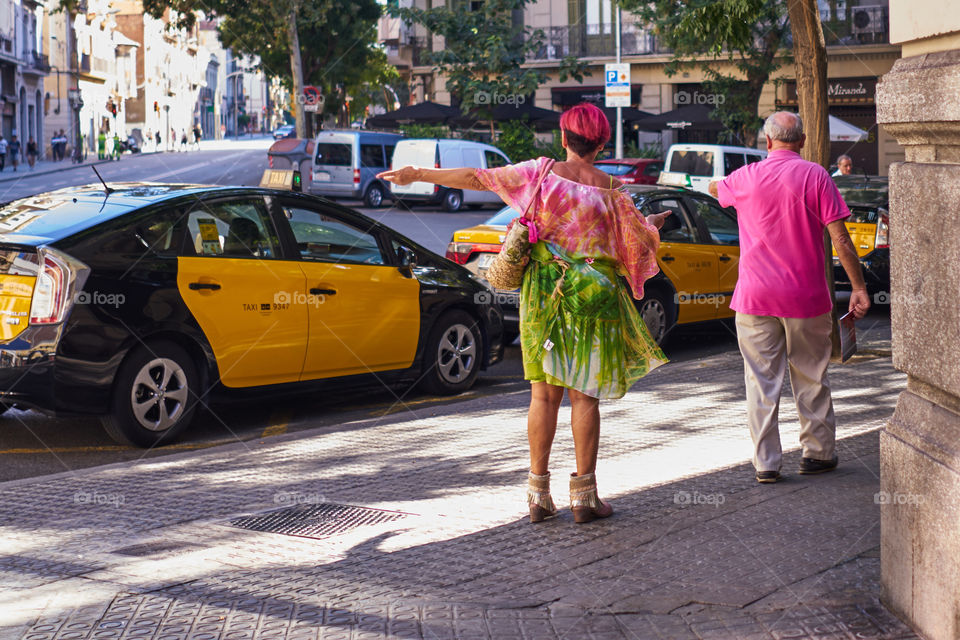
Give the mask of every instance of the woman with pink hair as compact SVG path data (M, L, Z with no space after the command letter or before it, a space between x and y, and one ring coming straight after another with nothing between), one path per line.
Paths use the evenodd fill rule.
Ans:
M644 282L659 271L656 259L660 228L669 212L643 217L618 181L593 166L594 159L610 138L610 126L602 111L593 105L581 104L564 113L560 121L566 161L553 163L547 157L493 169L437 169L406 167L382 173L377 177L402 185L420 180L452 188L493 191L517 211L525 211L532 201L531 253L521 289L520 330L525 378L531 382L531 401L527 419L531 465L528 480L528 504L532 523L558 515L550 492L548 464L564 392L569 393L572 409L571 418L577 469L570 477L570 499L575 522L581 523L611 516L614 509L598 496L595 474L600 432L599 398L621 398L635 381L667 360L650 336L619 276L625 276L636 299L642 299ZM549 171L541 182L538 178L544 170Z

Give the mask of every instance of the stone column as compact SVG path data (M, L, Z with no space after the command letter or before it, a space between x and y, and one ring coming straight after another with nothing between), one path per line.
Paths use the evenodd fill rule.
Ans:
M960 27L947 24L955 20L955 10L944 13L943 0L891 0L891 40L897 23L904 55L883 78L877 90L878 121L905 149L906 161L890 167L890 199L893 356L895 366L909 375L907 388L901 395L894 415L881 436L881 546L883 598L888 607L915 626L925 637L938 640L960 638Z

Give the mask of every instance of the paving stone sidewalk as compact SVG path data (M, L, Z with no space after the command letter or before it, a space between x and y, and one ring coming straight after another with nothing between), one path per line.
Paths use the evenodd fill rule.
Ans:
M663 367L638 383L624 399L602 405L604 431L598 473L601 491L618 510L612 519L576 526L570 514L533 526L524 515L526 392L509 385L495 395L260 441L0 485L0 638L303 639L418 638L449 639L844 638L917 638L879 602L878 432L906 381L885 356L868 354L832 371L840 438L838 471L820 476L798 476L797 421L788 395L781 406L786 480L761 487L753 478L743 402L742 362L735 352ZM566 501L565 477L574 465L568 430L561 429L552 463L556 499ZM282 514L301 517L297 536L241 528L238 524L267 527Z

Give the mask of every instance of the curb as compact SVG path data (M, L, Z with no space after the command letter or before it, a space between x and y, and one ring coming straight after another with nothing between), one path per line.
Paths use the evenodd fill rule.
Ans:
M41 171L31 171L28 169L22 172L11 172L10 176L6 175L6 171L0 172L0 183L14 181L26 177L40 176L45 175L62 172L67 170L76 169L108 163L113 161L107 160L99 160L95 162L87 162L80 164L72 163L54 168L45 169ZM28 166L22 164L19 166Z

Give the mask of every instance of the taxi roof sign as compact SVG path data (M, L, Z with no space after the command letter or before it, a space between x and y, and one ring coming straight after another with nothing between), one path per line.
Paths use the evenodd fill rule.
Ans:
M302 191L302 178L300 172L296 170L289 170L267 169L264 172L259 185L261 187L294 191L298 192Z
M692 186L689 174L681 172L662 171L657 181L657 184L668 186L674 186L690 188Z

